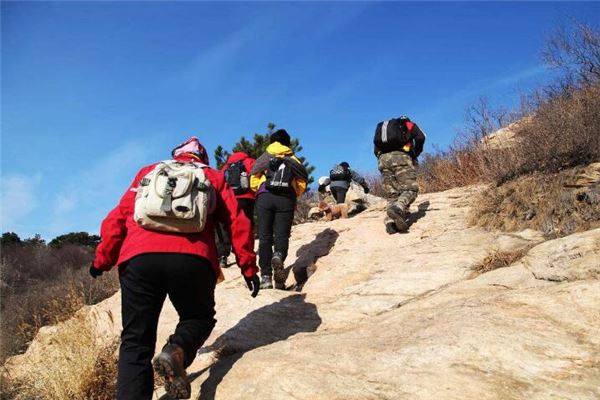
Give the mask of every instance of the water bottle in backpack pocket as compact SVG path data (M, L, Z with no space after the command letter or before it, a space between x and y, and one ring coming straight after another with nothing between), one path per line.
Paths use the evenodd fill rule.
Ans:
M249 181L249 177L245 167L242 160L229 164L225 172L225 177L226 181L233 191L235 195L240 195L248 192L250 188Z
M214 190L203 170L206 166L199 163L183 163L172 160L159 162L140 182L135 201L134 220L141 226L147 229L160 231L190 233L203 231L209 214L213 212L216 200Z
M293 193L294 191L292 184L294 176L290 165L291 161L287 158L279 158L275 157L270 160L268 169L266 175L266 189L273 193L282 194L286 194Z

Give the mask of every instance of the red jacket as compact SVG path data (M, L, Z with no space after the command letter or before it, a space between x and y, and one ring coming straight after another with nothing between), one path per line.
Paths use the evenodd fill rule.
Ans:
M237 262L244 276L249 277L258 272L254 250L254 241L250 222L238 205L232 190L228 188L221 173L211 168L205 168L205 174L215 188L217 201L215 212L208 219L203 232L190 234L153 231L140 227L133 218L136 189L144 176L153 169L156 164L143 167L137 174L129 188L115 208L107 216L101 224L101 242L97 248L93 266L102 270L110 270L112 266L119 265L140 254L155 252L194 254L209 259L218 277L221 273L217 259L214 234L216 221L223 223L232 239L232 243ZM186 155L175 158L179 161L194 161Z
M256 160L250 157L244 152L235 152L229 156L221 171L224 174L230 164L239 161L243 161L243 164L248 174L248 178L250 181L250 173L253 167ZM235 196L240 199L255 199L255 194L252 190L248 190L248 192Z

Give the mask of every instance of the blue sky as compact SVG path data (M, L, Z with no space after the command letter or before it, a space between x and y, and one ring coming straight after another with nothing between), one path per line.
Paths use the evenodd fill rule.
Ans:
M371 149L372 133L378 121L406 113L428 133L427 151L448 145L463 122L465 108L480 96L487 96L494 104L515 105L519 92L549 80L551 74L541 63L539 55L545 35L562 23L568 25L568 16L597 25L600 21L600 3L541 2L459 3L362 2L302 3L265 2L257 3L155 2L2 2L2 115L1 119L2 231L14 231L24 238L39 232L46 240L70 231L98 232L102 217L114 206L141 165L169 157L171 148L193 134L199 137L211 153L219 143L229 149L241 136L264 130L270 120L302 140L304 156L317 168L315 176L326 174L334 163L345 160L361 172L377 171Z

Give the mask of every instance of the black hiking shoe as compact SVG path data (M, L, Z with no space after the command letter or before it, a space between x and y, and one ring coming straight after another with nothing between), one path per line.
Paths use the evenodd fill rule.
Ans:
M386 232L390 235L394 234L399 232L394 221L390 221L385 224Z
M396 205L391 205L387 210L387 216L393 220L396 226L398 232L408 232L408 225L406 221L406 213L401 208Z
M261 289L273 289L272 276L270 275L262 275L261 279L260 288Z
M175 344L169 343L162 350L153 360L153 366L156 373L165 379L165 391L172 399L188 399L191 395L191 387L187 377L184 365L184 353L182 348Z
M227 260L228 262L228 257L225 256L221 256L219 259L219 264L220 268L227 268L229 266Z
M274 252L271 262L275 284L275 289L284 290L285 288L285 279L286 279L283 262L283 258L280 252Z

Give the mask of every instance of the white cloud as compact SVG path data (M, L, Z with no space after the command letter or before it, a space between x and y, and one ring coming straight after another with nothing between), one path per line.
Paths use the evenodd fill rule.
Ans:
M64 183L64 187L54 195L50 219L47 226L50 233L55 235L63 234L72 229L81 230L85 227L94 226L98 229L103 215L116 204L131 182L138 169L142 167L146 157L146 151L147 145L137 142L129 142L116 148L104 157L100 158L94 163L87 163L81 172L69 177L69 181Z
M1 211L2 219L1 223L2 227L2 231L15 231L18 226L22 224L23 220L33 212L39 206L36 193L42 191L42 177L39 173L32 176L17 174L11 174L2 178Z

